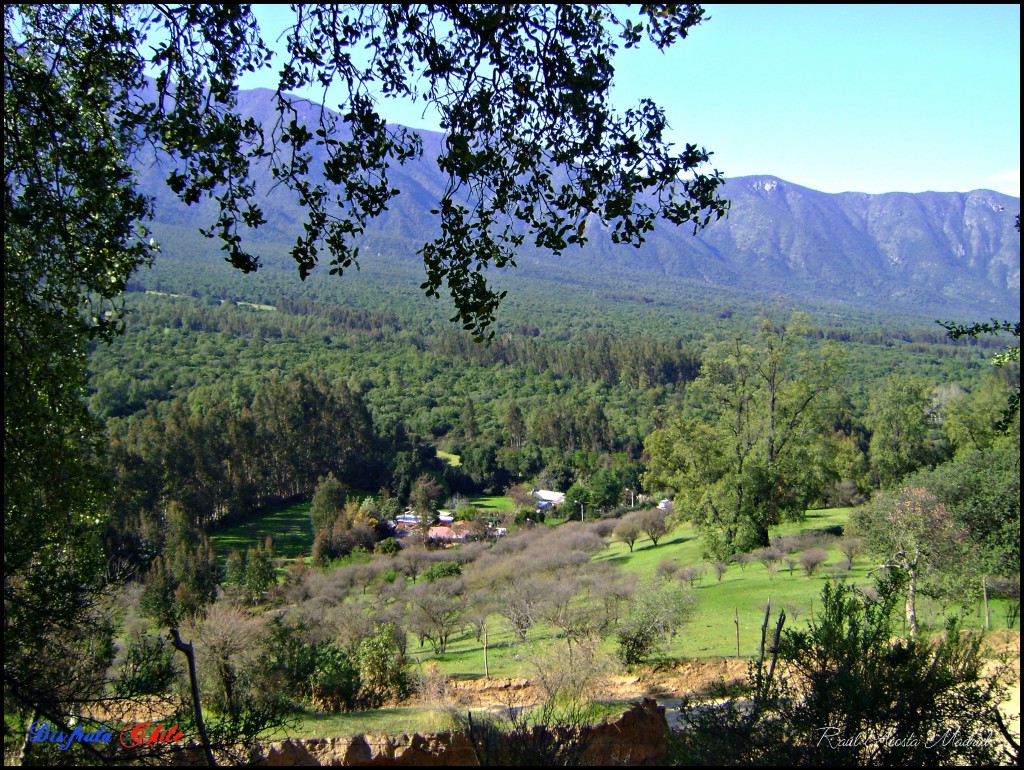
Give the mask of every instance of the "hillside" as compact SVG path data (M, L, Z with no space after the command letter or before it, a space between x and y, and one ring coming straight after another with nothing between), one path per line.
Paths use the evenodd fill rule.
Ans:
M1020 238L1013 225L1020 199L989 191L868 194L852 192L830 195L768 176L730 178L724 189L732 204L729 216L694 236L691 228L659 225L641 250L614 244L598 221L587 224L588 245L555 257L524 245L518 258L521 272L584 289L623 283L693 291L726 288L744 293L773 294L893 312L921 313L944 317L1018 316L1020 301ZM443 141L440 134L422 131L424 154L420 160L390 168L390 183L402 192L366 231L363 250L418 264L417 249L436 232L436 223L430 212L446 183L435 162ZM285 190L275 186L268 172L256 177L268 221L253 240L266 265L282 264L301 225L302 212ZM170 167L151 158L142 162L141 187L155 197L157 234L166 233L166 226L196 229L213 221L213 205L206 201L190 209L179 202L162 182ZM269 103L270 91L260 90L240 94L241 113L269 126L275 117ZM320 148L313 148L314 166L323 159ZM304 117L311 127L315 119L312 106ZM209 243L208 255L217 254L215 243Z

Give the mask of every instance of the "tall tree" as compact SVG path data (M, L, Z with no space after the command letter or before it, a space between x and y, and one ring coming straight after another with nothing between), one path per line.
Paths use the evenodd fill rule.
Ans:
M676 510L701 525L708 553L720 559L732 553L769 545L769 528L786 519L799 519L808 504L821 494L829 472L824 458L816 455L814 447L829 439L830 427L821 410L841 371L838 353L832 345L814 349L804 335L809 325L806 317L799 313L784 322L760 319L753 341L741 335L709 345L699 377L689 388L691 410L698 414L678 415L650 435L644 444L649 460L644 482L648 489L676 491Z
M949 509L928 490L921 487L903 487L897 493L880 495L871 506L856 509L852 524L855 531L882 561L882 566L898 574L905 591L905 613L908 632L913 636L918 632L917 594L929 579L934 584L954 576L962 578L976 560L971 551L968 531L959 525Z
M1013 396L1010 386L997 377L988 377L968 395L962 392L942 405L942 429L956 453L988 450L1001 433L1011 426L1005 422L1007 402Z
M939 322L947 331L948 336L954 340L964 338L975 339L983 335L998 335L1006 331L1018 340L1018 344L1010 344L993 358L992 363L998 367L1003 367L1014 362L1018 362L1017 381L1014 391L1008 395L1003 413L997 427L1005 431L1009 431L1020 412L1020 394L1019 371L1020 349L1019 343L1020 331L1020 322L1002 321L994 319L988 323L979 323L963 325L952 322ZM1017 230L1020 231L1019 214L1016 222Z
M329 532L344 509L348 499L347 493L343 484L335 478L333 474L330 474L318 484L313 497L310 512L312 528L314 535L324 530Z
M477 436L478 432L478 428L474 402L472 398L467 398L460 418L460 428L461 438L468 443L473 441Z
M107 665L89 652L88 630L96 625L90 611L105 566L99 538L105 488L92 458L100 437L81 400L85 379L85 359L90 343L109 340L121 327L121 295L129 275L152 254L139 225L151 212L146 201L135 189L127 157L143 139L116 118L124 115L127 92L138 80L137 63L119 56L125 36L112 28L103 33L87 25L68 24L68 7L43 6L4 7L4 476L4 701L60 720L79 699L93 696L75 673L91 666L93 674ZM37 32L29 16L52 30L60 24L60 46Z
M919 471L907 480L908 486L928 489L950 512L957 525L966 531L973 549L972 567L983 574L1014 575L1020 572L1020 438L1018 434L998 436L986 450L972 449L959 452L954 460L942 464L933 469Z
M525 443L527 435L526 423L522 413L517 403L514 401L510 402L505 415L505 434L506 440L509 446L514 449L522 449Z
M884 489L895 485L905 476L920 468L942 459L943 451L937 443L937 426L929 387L919 380L893 375L887 379L871 399L865 421L871 433L870 446L870 462L876 485Z

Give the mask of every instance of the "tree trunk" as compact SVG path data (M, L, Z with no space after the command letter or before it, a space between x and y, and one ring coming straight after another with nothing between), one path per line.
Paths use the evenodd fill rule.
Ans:
M203 750L209 765L216 767L217 763L212 752L206 731L202 713L200 695L196 670L194 651L192 644L183 642L177 628L170 628L170 634L172 645L186 657L194 710Z
M917 576L916 569L912 568L908 570L908 581L906 602L905 607L908 632L911 637L916 636L918 629L916 610L916 582Z

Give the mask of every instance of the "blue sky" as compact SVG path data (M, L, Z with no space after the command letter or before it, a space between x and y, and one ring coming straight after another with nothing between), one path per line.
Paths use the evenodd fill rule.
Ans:
M1020 196L1020 5L747 5L706 4L709 19L666 53L649 48L618 53L615 100L622 110L646 96L665 108L677 143L695 142L713 152L713 164L728 177L768 173L824 192L963 191L985 188ZM389 104L386 119L421 128L437 129L436 120L416 106ZM269 34L271 26L266 6L255 6Z

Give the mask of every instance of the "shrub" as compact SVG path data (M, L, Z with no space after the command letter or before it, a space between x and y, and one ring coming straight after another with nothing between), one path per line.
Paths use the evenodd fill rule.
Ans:
M692 589L695 583L701 580L704 574L704 569L700 567L687 567L679 571L679 576L681 580L687 582Z
M429 582L448 577L456 577L462 575L462 567L458 562L452 561L435 562L422 573L422 577Z
M364 708L377 708L390 701L399 701L408 697L412 689L408 663L395 638L396 631L392 624L388 623L380 627L373 636L362 641L359 645L356 656L360 681L359 701Z
M361 684L359 669L346 652L331 641L317 647L315 665L309 679L310 692L317 707L324 710L335 711L347 711L356 707Z
M546 517L544 512L540 510L528 509L523 509L516 512L513 518L513 523L520 526L524 525L528 522L537 523L543 523Z
M658 563L655 569L655 576L660 579L670 579L677 573L681 566L675 560L665 559Z
M826 561L828 557L826 552L822 549L811 549L803 552L799 556L799 563L807 576L812 577L819 566Z
M374 547L374 553L385 555L396 555L400 549L399 541L394 537L388 537L376 543Z
M750 665L751 692L743 699L731 699L721 704L684 704L687 725L677 735L676 762L692 765L905 765L920 766L1017 764L1016 747L1010 749L997 707L1006 696L1006 684L984 674L980 635L965 633L954 619L935 638L897 638L894 620L900 600L900 585L888 578L878 585L877 599L842 582L823 586L821 605L808 630L783 630L785 614L781 614L771 641L765 616L760 657Z
M665 582L655 586L642 586L634 594L633 603L625 619L620 622L617 634L619 659L626 665L632 665L642 661L655 651L666 638L683 624L695 605L695 599L691 591L683 585L673 582Z
M148 695L163 695L169 690L176 678L176 669L173 658L173 651L160 635L144 633L134 633L129 640L124 663L121 665L114 683L114 691L118 696L133 697Z
M751 553L740 552L742 553L736 553L729 557L729 561L740 565L741 571L745 571L746 565L752 561L753 557Z
M471 522L477 520L480 515L480 511L475 505L465 502L457 506L454 515L454 520L459 521Z

